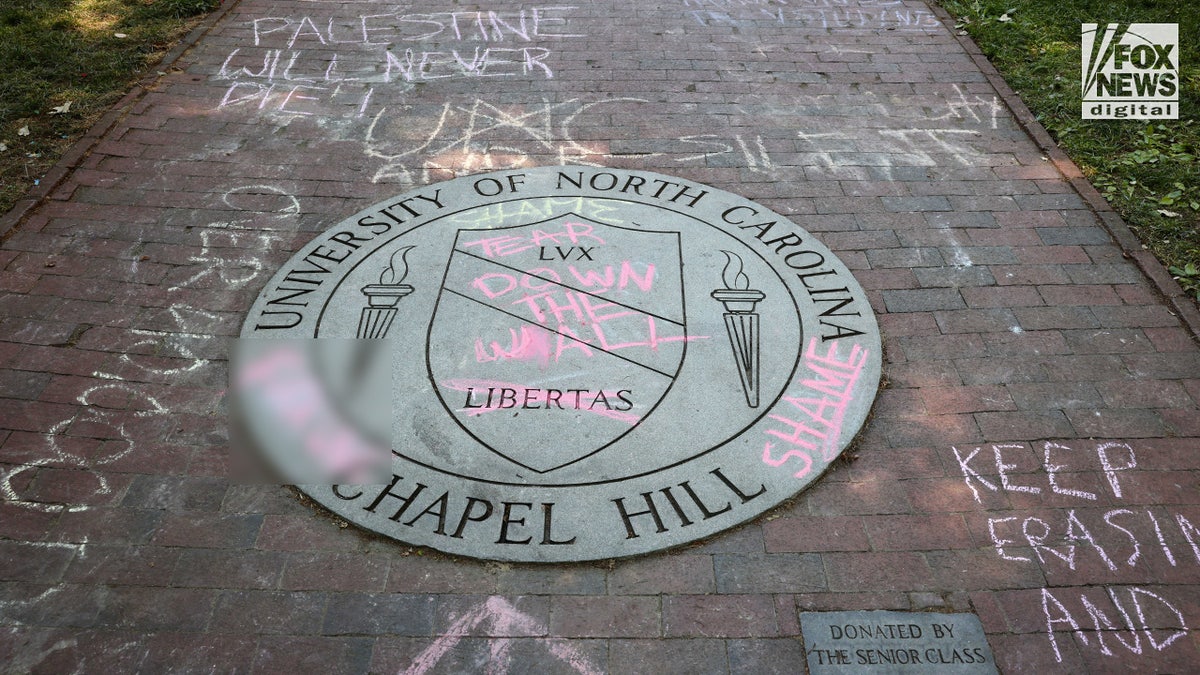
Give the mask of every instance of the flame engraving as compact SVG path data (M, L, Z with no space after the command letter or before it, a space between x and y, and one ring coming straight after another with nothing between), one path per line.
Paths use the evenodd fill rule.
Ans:
M406 254L415 246L406 246L399 249L393 253L390 259L388 267L381 273L379 283L385 285L397 285L402 283L408 274L408 266L406 260Z
M722 272L722 280L728 290L745 290L749 288L749 280L747 275L743 271L744 264L742 259L735 253L726 250L722 250L728 260Z

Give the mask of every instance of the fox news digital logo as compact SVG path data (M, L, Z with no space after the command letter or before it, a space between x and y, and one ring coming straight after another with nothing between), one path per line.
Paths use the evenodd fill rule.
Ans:
M1178 119L1179 49L1177 24L1159 23L1131 23L1125 27L1115 22L1102 28L1097 23L1084 23L1082 27L1082 118L1087 119Z

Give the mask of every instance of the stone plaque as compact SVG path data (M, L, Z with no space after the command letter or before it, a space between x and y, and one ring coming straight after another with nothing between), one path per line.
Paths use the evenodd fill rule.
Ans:
M761 205L711 187L654 173L587 167L546 167L459 178L384 201L336 225L304 247L267 284L245 320L242 343L284 338L310 340L328 406L347 428L307 436L282 400L308 389L294 383L237 399L258 446L301 446L320 452L335 437L339 452L381 443L392 453L384 477L304 485L304 492L347 520L408 543L481 558L517 561L576 561L633 555L693 541L750 519L786 499L817 478L857 434L877 393L881 365L880 335L866 296L845 265L811 234ZM368 394L367 381L391 378Z
M994 674L998 671L978 617L973 614L947 614L887 611L847 611L843 612L802 612L800 616L809 669L812 675L862 673L938 673Z

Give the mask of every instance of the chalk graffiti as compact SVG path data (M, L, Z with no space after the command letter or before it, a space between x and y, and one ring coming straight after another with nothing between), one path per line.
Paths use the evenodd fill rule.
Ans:
M1163 651L1177 640L1187 635L1189 631L1183 615L1168 599L1145 588L1126 586L1127 600L1122 602L1116 588L1104 587L1104 594L1081 592L1078 597L1081 608L1075 612L1085 614L1092 620L1094 626L1093 635L1099 652L1105 656L1116 656L1105 640L1110 637L1134 655L1143 654L1141 635L1145 636L1148 647L1157 651ZM1045 617L1047 634L1057 662L1062 662L1055 626L1062 624L1069 627L1084 646L1091 646L1087 631L1064 604L1048 589L1041 589L1041 605ZM1147 609L1156 605L1161 616L1164 609L1169 613L1168 628L1151 627L1147 619ZM1122 621L1120 626L1104 612L1103 608L1108 602ZM1130 605L1137 620L1136 624L1130 617ZM1104 600L1091 601L1098 595ZM1121 632L1126 632L1127 637L1122 637ZM1159 640L1154 636L1159 632Z
M488 236L478 239L461 242L464 247L479 247L479 252L486 257L491 258L508 256L536 248L542 249L543 256L547 245L553 246L562 250L558 245L567 243L572 244L567 250L573 250L582 243L591 243L592 247L580 247L585 257L590 258L587 254L596 246L602 246L607 242L595 233L591 224L575 222L563 222L558 231L548 231L544 228L533 229L529 236L506 235Z
M972 448L968 454L956 447L951 447L960 470L976 501L984 504L980 488L994 493L1005 492L1022 492L1037 494L1042 493L1042 486L1014 484L1011 469L1019 468L1014 464L1007 464L1003 455L1006 450L1017 450L1027 447L1022 444L993 444L991 448L999 481L991 481L983 477L974 462L983 450L983 446ZM1114 497L1120 499L1122 495L1119 473L1137 467L1136 455L1129 443L1117 442L1103 442L1095 445L1092 450L1110 486ZM1070 447L1059 442L1047 441L1043 445L1043 460L1041 465L1049 491L1054 493L1091 500L1098 499L1095 493L1065 487L1059 484L1058 474L1069 466L1056 463L1072 451ZM1027 478L1033 472L1022 472Z
M979 143L1010 118L996 95L971 94L959 84L952 84L950 90L937 93L938 102L929 118L935 124L905 128L866 128L850 130L797 131L799 142L797 148L803 155L802 164L841 178L859 180L905 180L904 171L911 168L954 166L966 168L991 165L1005 161ZM883 117L893 116L894 112L883 102L870 102L873 96L867 93L865 107Z
M913 129L881 129L877 132L885 139L892 141L890 147L886 144L880 151L912 155L921 161L920 165L934 165L939 163L930 153L946 156L955 163L965 166L972 165L982 153L961 140L979 137L979 132L970 129L948 128L915 128Z
M1130 497L1123 474L1138 468L1137 453L1131 443L1112 441L1087 443L1041 442L1035 467L1028 461L1030 446L1014 443L966 448L951 447L961 475L979 505L1006 494L1053 495L1058 499L1081 500L1081 507L1069 507L1033 514L988 516L988 535L997 557L1013 564L1038 566L1046 574L1092 570L1091 574L1118 575L1145 565L1179 568L1193 563L1200 568L1200 526L1185 514L1163 506L1133 508L1110 504ZM1064 661L1058 642L1062 630L1069 628L1083 645L1105 656L1120 656L1107 642L1110 638L1134 655L1151 653L1142 646L1141 635L1150 649L1161 652L1189 632L1183 613L1168 599L1150 590L1133 586L1124 588L1125 601L1115 586L1102 589L1042 588L1041 601L1047 637L1057 662ZM1104 476L1100 487L1079 484L1090 473ZM1148 607L1157 607L1153 620L1148 619ZM1095 629L1087 629L1085 621L1090 620Z
M1074 572L1082 557L1091 551L1110 572L1116 572L1121 565L1133 569L1143 557L1144 536L1138 534L1147 523L1154 529L1155 541L1146 549L1151 551L1155 542L1170 566L1177 567L1184 556L1177 558L1163 531L1175 532L1164 526L1164 521L1172 528L1176 528L1189 545L1198 565L1200 565L1200 529L1183 514L1174 514L1174 518L1160 518L1150 509L1137 512L1127 508L1116 508L1100 514L1092 510L1089 515L1080 516L1076 509L1068 509L1062 528L1055 528L1045 519L1035 516L988 517L988 526L993 545L999 557L1016 562L1032 562L1032 557L1015 553L1009 547L1014 544L1022 548L1022 541L1042 565L1057 560ZM1120 532L1119 540L1106 546L1094 533L1111 535L1113 530ZM1130 550L1127 557L1109 555L1108 549Z
M23 639L14 641L16 645L15 651L7 656L8 666L13 672L35 672L40 664L51 655L58 651L78 647L78 640L74 638L67 638L55 640L51 643L52 638L48 636L31 639L28 633L18 626L13 626L2 629L10 635L15 636L22 634ZM44 592L37 599L39 603L41 599L50 597L60 591L62 587L53 587ZM0 607L15 606L16 601L0 601ZM26 604L38 604L33 599Z
M909 129L879 129L856 132L837 131L831 132L796 132L801 142L800 150L806 154L811 165L847 178L865 180L873 178L872 171L880 173L885 180L898 180L900 167L935 167L947 164L964 167L984 165L986 154L965 141L981 137L978 130L959 128L914 128ZM831 150L827 147L830 143L847 145L848 149ZM859 146L870 147L870 153L852 149Z
M550 163L601 166L608 156L606 144L597 143L585 144L572 138L572 125L579 116L602 106L645 102L635 98L612 98L589 102L576 98L561 102L501 107L477 98L468 105L444 104L429 132L415 141L400 141L411 136L411 120L406 117L389 118L385 108L374 115L364 135L364 151L367 157L380 160L385 163L375 174L373 181L396 180L411 183L423 183L485 171L519 168L537 163L532 158L541 155Z
M211 348L222 332L216 329L229 317L181 301L170 304L163 315L166 325L160 328L129 328L129 340L120 342L115 365L91 373L99 381L75 398L80 407L68 417L51 424L43 435L44 449L31 452L41 456L0 471L0 496L7 502L27 509L51 512L88 511L97 500L114 496L114 490L102 468L129 459L146 439L148 421L168 418L172 411L147 391L143 381L181 382L184 376L198 376L213 363L207 352L222 351ZM209 223L199 233L201 249L186 262L197 269L166 289L175 294L219 283L224 288L246 288L268 269L260 256L280 244L300 210L299 201L287 191L272 185L247 185L230 188L219 195L221 203L230 210L249 212L266 197L266 209L261 212L285 227L284 231L250 231L250 216ZM92 484L74 493L70 503L49 502L30 497L28 477L43 467L77 469L89 476ZM66 439L81 436L99 440L99 450L75 451Z
M927 31L943 29L935 14L926 9L909 8L900 0L805 0L790 3L752 0L682 0L684 14L702 26L727 25L741 27L751 27L762 24L821 29L867 29L897 31Z
M260 252L269 250L282 239L278 233L263 232L222 233L210 230L200 230L201 250L197 255L189 257L188 261L198 267L192 275L169 287L168 291L176 291L184 288L199 287L206 283L219 283L222 287L235 289L244 287L259 277L266 270ZM246 247L249 251L234 256L224 255L218 246L219 240L234 247Z
M754 136L753 147L740 135L735 135L734 140L737 144L745 164L752 172L770 175L774 173L776 168L765 146L761 136Z
M222 193L221 200L227 207L238 211L269 215L278 220L298 215L301 211L301 205L297 197L286 190L275 185L267 184L252 184L232 187ZM245 217L226 223L228 227L249 222L250 218ZM214 223L213 227L219 226Z
M545 625L516 608L505 599L493 596L458 617L423 651L418 655L406 669L400 671L402 675L424 675L433 669L466 638L476 634L487 636L488 656L486 671L487 675L504 675L514 668L511 650L515 637L526 635L572 671L584 675L599 675L602 671L566 639L547 637L532 637L546 635L548 631ZM516 663L517 670L525 670Z
M221 201L224 206L237 212L256 214L206 223L199 231L200 251L186 260L198 269L191 275L167 288L170 292L186 288L201 288L216 282L223 288L241 289L254 282L267 270L261 254L279 246L294 229L294 218L302 212L299 200L283 188L267 184L253 184L233 187L221 193ZM279 229L264 229L261 222L255 222L255 216L265 216L274 221Z
M584 115L608 112L649 101L631 96L586 101L580 98L536 104L500 105L479 98L464 104L444 103L437 113L414 119L405 108L384 106L370 114L361 138L364 156L381 164L372 177L373 183L392 181L408 184L422 184L480 172L523 168L540 164L574 165L602 167L614 159L631 158L646 159L657 158L683 165L709 162L712 157L731 155L721 163L733 162L753 173L776 177L781 169L775 164L761 136L748 137L736 133L729 140L713 134L682 135L667 142L669 147L656 144L642 152L633 139L628 148L615 153L608 142L584 142L575 139L575 128ZM265 84L262 91L247 92L245 102L257 101L258 109L281 108L308 99L310 84L292 88ZM355 117L367 116L371 93L354 98L337 87L330 96L342 96L334 110L356 110ZM228 92L229 104L239 103L240 88ZM530 208L523 204L507 207L499 203L491 208ZM302 114L317 114L316 107Z
M539 327L524 324L518 329L509 328L510 339L507 347L495 340L490 340L487 346L482 337L475 339L475 357L477 363L485 363L512 360L537 362L541 368L547 367L556 348L551 344L551 333Z
M619 225L624 221L618 216L619 208L604 200L585 197L550 199L537 201L525 200L491 203L450 217L448 221L454 225L468 229L482 229L516 221L531 222L545 221L563 213L587 213L592 220Z
M774 413L767 416L787 429L768 428L764 432L787 443L787 450L777 458L773 455L776 445L768 440L764 445L762 460L770 466L780 467L792 460L798 462L795 478L803 478L812 472L815 456L827 463L836 457L845 413L853 400L855 387L869 356L869 351L855 344L847 355L840 355L838 341L831 341L823 354L818 351L819 340L811 337L802 358L802 363L795 389L791 389L781 400L796 410L792 414L800 419Z
M251 78L258 84L302 83L313 84L331 84L361 82L375 84L437 80L455 77L496 77L541 74L548 79L553 78L553 72L545 62L551 51L538 47L504 48L475 48L469 53L452 50L448 52L404 50L401 55L385 51L382 73L373 68L357 77L339 71L338 54L313 56L295 50L285 53L283 49L264 50L261 65L255 56L254 65L262 67L256 71L247 65L238 66L241 48L235 48L223 62L216 79L235 80L238 87L250 85L244 78ZM230 103L232 86L223 100L223 106Z
M126 458L137 448L136 435L127 427L138 420L165 416L170 412L156 398L145 393L135 386L121 382L111 382L92 386L75 398L81 407L71 416L52 425L44 435L46 455L6 469L0 468L0 494L7 502L28 509L47 512L73 512L89 510L97 498L112 496L114 492L107 476L97 469ZM44 501L27 496L28 482L16 480L24 474L37 472L42 467L74 469L86 472L92 479L91 488L81 488L76 484L75 503L65 503ZM83 433L89 438L100 439L104 442L88 452L71 451L63 437ZM129 410L117 410L104 407L118 401L128 406Z
M569 272L568 283L577 283L586 289L585 294L601 294L612 289L625 290L631 283L643 293L648 292L653 284L655 269L654 264L645 264L643 272L638 273L632 261L622 261L616 274L612 265L605 265L603 272L592 269L581 270L573 265L566 266ZM534 268L524 272L490 272L477 277L470 284L490 300L503 296L519 287L531 291L542 291L557 284L564 285L562 276L550 268Z
M772 7L790 4L785 0L681 0L681 5L686 8L702 8L706 7L723 9L728 8L757 7Z
M997 95L990 95L968 94L960 84L956 83L951 85L956 95L945 98L946 111L943 115L931 118L936 121L963 120L986 125L993 129L998 129L1000 120L1004 117L1005 108Z
M660 271L658 263L617 258L601 266L594 256L611 256L609 244L592 224L567 219L559 223L542 225L523 233L512 231L477 233L469 231L458 242L444 288L448 293L525 323L519 328L499 327L508 331L511 346L506 349L493 339L491 353L484 347L486 335L475 338L473 350L478 363L516 359L541 361L543 366L577 354L590 358L600 351L623 358L622 350L645 350L644 355L658 355L662 346L701 339L685 332L682 318L665 306L649 312L641 301L652 295ZM510 266L506 259L523 254L527 260L537 253L536 260L549 266L528 268Z
M351 16L334 16L323 20L309 16L255 18L251 22L254 47L275 44L292 50L297 44L315 47L347 44L351 45L386 46L408 41L477 42L531 41L538 38L568 39L586 37L582 34L566 32L574 6L536 6L505 10L416 13L384 12Z
M221 203L227 208L243 214L226 220L208 222L198 229L200 250L185 261L194 269L166 289L173 294L217 285L223 289L241 289L251 286L270 270L264 255L287 241L296 226L295 217L301 213L300 201L287 190L274 185L257 184L232 187L221 194ZM196 345L210 344L217 339L211 329L227 318L209 310L195 307L181 301L173 303L167 310L172 325L163 329L131 328L129 333L139 339L124 348L119 358L121 363L144 373L161 377L179 375L200 370L211 361L201 356ZM115 373L96 371L93 376L108 379L125 379ZM183 365L162 365L162 356L185 361ZM262 217L267 217L275 229L262 229Z
M253 409L258 425L243 419L242 426L256 426L259 432L243 434L247 449L239 442L236 449L264 454L272 460L272 469L292 485L320 481L363 484L382 482L388 474L389 448L374 434L347 418L334 400L354 396L357 407L362 407L361 400L386 400L391 393L367 380L366 368L375 367L390 373L387 351L371 349L380 343L373 342L263 340L241 340L235 343L231 355L231 389L238 402L234 410ZM327 359L341 357L350 362L350 390L337 391L319 373L322 357ZM262 434L291 441L286 450L272 454L265 452Z
M534 325L545 327L557 336L554 360L558 361L568 349L579 350L585 356L592 356L595 350L612 353L630 349L646 349L656 353L662 345L698 340L702 337L686 334L681 323L621 303L608 301L593 293L573 289L562 282L552 270L536 269L518 276L501 272L490 272L476 277L471 283L479 302L492 306L503 307L508 314ZM630 277L643 292L648 291L653 282L654 267L650 265L640 278L631 273ZM456 289L450 291L468 298ZM623 269L633 270L627 263Z
M235 81L227 88L216 109L249 104L256 110L296 116L310 116L326 114L330 110L354 110L356 118L364 116L375 92L373 86L363 89L346 87L346 92L340 83L332 87L301 84L281 87L276 83L266 84L254 82ZM317 103L302 103L310 100Z
M455 78L553 78L552 49L542 45L585 36L569 29L573 6L536 6L511 9L417 13L384 12L351 16L258 17L250 21L253 44L234 47L224 59L214 79L230 82L216 109L238 106L290 115L308 116L349 107L358 118L364 115L378 88L384 93L410 90L415 84Z

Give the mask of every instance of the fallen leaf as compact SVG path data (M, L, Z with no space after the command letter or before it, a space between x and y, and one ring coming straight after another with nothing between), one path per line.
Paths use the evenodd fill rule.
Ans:
M1171 218L1175 218L1180 217L1179 213L1166 209L1158 209L1157 212L1161 215L1165 217Z
M64 114L70 111L73 102L69 101L64 104L59 106L54 107L48 114L52 115L59 114Z
M114 37L118 38L119 39L123 39L128 37L128 35L123 33L114 33Z
M18 136L30 136L30 131L28 126L24 126L17 131Z

